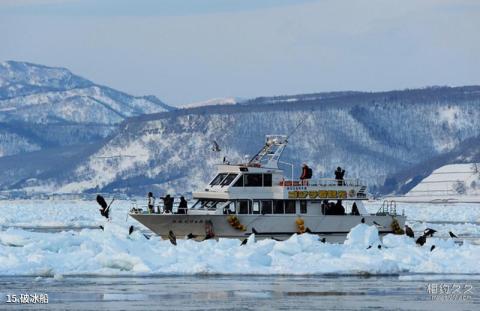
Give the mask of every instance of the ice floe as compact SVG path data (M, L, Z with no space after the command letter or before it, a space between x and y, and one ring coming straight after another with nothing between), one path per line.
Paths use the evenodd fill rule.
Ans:
M177 247L159 237L145 238L140 231L134 231L132 235L128 235L128 227L111 223L107 223L104 231L88 229L50 233L36 232L11 228L0 232L0 275L26 275L59 277L63 275L154 275L177 274L286 274L299 275L322 274L355 274L458 273L479 274L480 246L471 244L467 242L462 245L455 244L452 239L429 238L423 247L416 245L414 240L405 236L387 235L380 241L376 227L360 224L351 230L345 244L322 243L317 236L308 234L296 235L285 241L264 240L256 241L252 235L247 244L240 247L240 241L231 239L210 240L199 242L188 240L177 240ZM430 250L432 245L436 246L434 250Z
M435 237L429 238L423 247L416 245L415 240L404 236L388 235L380 239L376 228L362 223L351 230L345 244L322 243L317 236L308 234L296 235L285 241L264 240L256 241L252 235L246 245L240 246L240 240L221 239L200 242L179 239L176 246L156 236L147 239L144 235L147 231L132 219L126 217L130 201L116 201L112 208L112 222L106 223L99 213L97 204L92 201L28 200L22 201L0 201L0 275L27 275L60 278L64 275L152 275L179 274L286 274L301 275L324 274L480 274L480 247L473 238L464 240L464 236L479 236L480 228L476 222L480 214L480 207L476 205L399 205L399 211L404 208L410 224L417 233L432 225L424 221L469 221L471 223L433 224L438 231ZM450 229L460 236L456 244L453 239L446 238ZM379 204L366 205L371 212L377 211ZM137 228L131 235L127 235L130 224ZM104 230L99 230L98 225L104 225ZM47 230L61 226L60 230ZM411 224L410 219L419 220ZM37 228L48 228L43 231Z

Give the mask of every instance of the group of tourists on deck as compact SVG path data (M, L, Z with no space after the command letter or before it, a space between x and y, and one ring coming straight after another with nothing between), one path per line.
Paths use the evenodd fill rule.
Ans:
M346 215L346 211L344 206L342 204L342 200L337 200L336 204L335 202L330 202L327 200L323 200L321 206L321 208L322 214L327 215ZM360 215L358 208L355 202L354 202L351 208L351 215Z
M309 181L312 177L313 173L312 169L305 163L303 163L302 168L302 173L300 177L301 183L303 185L308 185ZM334 171L335 177L336 182L337 180L337 185L341 186L345 184L344 180L345 170L340 167L336 167L338 168Z
M324 199L321 205L322 214L327 215L346 215L345 207L342 204L342 200L339 200L335 203ZM302 173L300 177L301 183L303 185L308 186L309 181L312 177L312 170L305 162L302 166ZM345 185L344 177L345 175L345 170L338 166L334 172L336 183L339 187ZM356 203L353 203L351 213L353 215L360 215Z
M147 198L147 205L149 213L173 213L174 198L168 194L164 197L159 197L163 202L163 211L160 205L155 206L155 198L152 192L149 192ZM184 196L180 196L180 201L178 205L177 214L186 214L187 212L188 204Z

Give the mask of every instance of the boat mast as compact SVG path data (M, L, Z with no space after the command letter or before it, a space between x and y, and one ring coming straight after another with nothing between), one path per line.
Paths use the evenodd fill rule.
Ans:
M288 143L287 136L285 135L266 135L266 142L264 146L248 163L248 165L259 165L263 167L268 168L278 169L278 163L282 153Z

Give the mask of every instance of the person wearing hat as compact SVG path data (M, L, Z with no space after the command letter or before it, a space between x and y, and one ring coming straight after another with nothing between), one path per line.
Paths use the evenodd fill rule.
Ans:
M342 186L340 185L344 185L344 179L345 169L344 171L341 167L337 167L336 171L334 172L335 174L335 178L337 181L337 185Z

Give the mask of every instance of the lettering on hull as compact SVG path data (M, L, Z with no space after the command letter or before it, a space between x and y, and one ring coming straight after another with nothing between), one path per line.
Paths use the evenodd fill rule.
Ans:
M353 189L348 192L343 190L329 190L307 191L306 190L300 191L288 191L288 199L318 199L316 198L323 199L341 199L354 198L356 197L356 193L354 189Z

